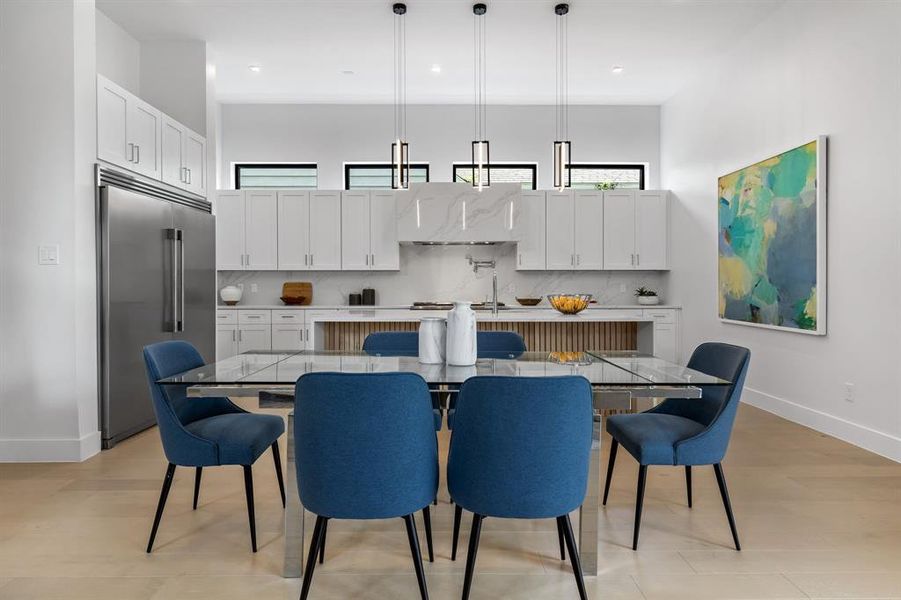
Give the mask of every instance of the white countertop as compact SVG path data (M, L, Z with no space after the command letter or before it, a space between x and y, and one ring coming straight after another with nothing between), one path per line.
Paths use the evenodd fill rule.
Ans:
M426 311L420 310L412 311L409 304L403 305L377 305L373 306L327 305L295 305L291 306L285 305L250 305L240 304L235 306L217 305L217 309L222 310L332 310L359 311L388 310L404 310L417 313L424 313L447 312L445 311ZM630 304L626 305L591 305L586 310L600 310L649 309L662 309L677 310L681 309L681 305L647 305ZM555 311L548 305L544 303L534 307L527 307L511 304L509 309L504 309L500 312L545 311ZM484 312L490 313L490 310L486 311L477 311L477 315Z

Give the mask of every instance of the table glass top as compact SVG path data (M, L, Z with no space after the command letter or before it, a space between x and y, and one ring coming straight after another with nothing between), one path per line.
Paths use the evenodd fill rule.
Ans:
M248 352L197 368L159 381L165 385L291 385L303 374L313 372L373 373L408 372L419 374L431 385L458 385L470 377L484 375L521 376L548 376L581 375L597 386L675 386L728 385L728 382L652 356L629 352L569 352L563 353L527 352L517 355L502 354L492 357L480 358L474 366L458 367L442 364L421 364L416 356L383 356L357 352L308 350L297 352Z

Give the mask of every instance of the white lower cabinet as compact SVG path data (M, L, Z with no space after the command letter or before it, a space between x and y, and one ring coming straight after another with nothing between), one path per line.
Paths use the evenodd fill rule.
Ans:
M680 358L680 347L678 319L678 311L670 308L661 309L644 309L643 317L653 319L653 354L658 357L671 362L678 363Z
M238 354L238 346L237 325L223 325L217 324L216 331L216 360L222 360Z
M271 315L271 350L293 351L305 349L308 335L305 325L305 314L303 310L272 310Z
M222 360L244 352L255 351L296 351L305 349L310 336L305 320L305 310L265 310L219 309L216 316L217 321L216 336L216 360Z

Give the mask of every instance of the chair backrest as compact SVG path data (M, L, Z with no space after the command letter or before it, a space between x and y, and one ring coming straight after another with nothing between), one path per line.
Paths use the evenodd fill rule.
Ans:
M304 374L296 383L294 428L296 444L296 465L299 495L305 508L320 516L353 519L373 519L397 517L413 513L430 504L435 497L438 481L438 461L432 405L427 384L419 375L408 373L349 374L321 372Z
M418 356L418 332L398 331L391 332L376 332L368 334L363 343L363 351L371 355L394 356Z
M509 331L477 331L477 354L479 358L500 358L519 355L526 351L527 347L521 335L515 332Z
M459 393L447 469L448 484L451 496L462 507L480 515L517 518L549 518L563 515L580 506L586 492L592 436L593 416L591 389L587 379L577 376L549 377L520 377L478 376L465 380Z
M686 417L706 426L705 432L676 444L676 455L680 465L697 461L703 463L720 461L725 454L731 434L750 360L750 351L746 348L725 343L709 342L697 346L687 366L690 368L731 382L730 386L702 386L702 398L674 402L668 401L659 406L659 411Z
M200 353L189 343L184 341L166 341L146 346L143 352L154 409L164 449L169 462L180 465L191 465L201 462L205 464L215 464L217 450L215 445L188 432L183 426L200 419L238 410L227 398L187 398L187 385L165 386L157 384L158 380L205 365Z

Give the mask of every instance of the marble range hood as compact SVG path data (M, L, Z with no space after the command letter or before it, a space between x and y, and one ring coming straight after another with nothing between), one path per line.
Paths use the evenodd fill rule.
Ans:
M515 223L521 204L522 187L517 183L497 183L479 190L466 183L424 183L412 184L410 189L396 193L396 203L398 238L401 243L446 245L493 244L517 241Z

